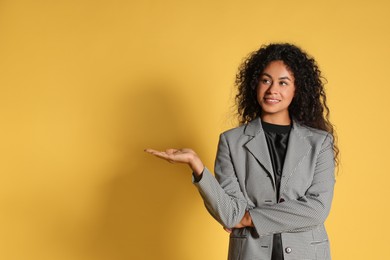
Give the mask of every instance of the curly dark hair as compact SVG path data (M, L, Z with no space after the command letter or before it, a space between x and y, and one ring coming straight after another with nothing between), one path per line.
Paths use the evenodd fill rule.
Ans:
M326 102L326 96L323 83L327 80L321 76L321 72L315 60L305 52L298 47L288 43L263 45L258 50L251 53L249 55L240 66L236 78L235 84L238 88L238 92L236 96L236 104L238 108L239 123L242 125L260 116L262 112L261 106L258 103L256 89L259 84L260 75L270 62L275 61L282 61L293 74L295 79L295 95L289 107L289 112L290 116L303 125L314 128L327 131L333 136L334 144L335 161L338 162L338 148L336 142L336 134L334 130L334 126L329 122L329 109Z

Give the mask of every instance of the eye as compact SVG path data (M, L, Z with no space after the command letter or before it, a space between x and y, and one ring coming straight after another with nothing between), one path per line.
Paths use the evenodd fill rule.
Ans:
M284 81L282 81L278 83L282 86L287 86L288 84L288 82Z
M269 85L271 82L271 80L264 78L262 80L261 78L261 83L264 84L265 84Z

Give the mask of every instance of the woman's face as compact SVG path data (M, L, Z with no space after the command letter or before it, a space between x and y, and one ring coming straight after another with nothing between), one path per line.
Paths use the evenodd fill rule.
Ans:
M290 120L288 108L294 96L295 92L294 76L290 70L286 66L283 61L278 60L269 63L260 76L260 80L257 89L257 100L262 109L261 117L263 121L276 124L281 124L283 125L290 124Z

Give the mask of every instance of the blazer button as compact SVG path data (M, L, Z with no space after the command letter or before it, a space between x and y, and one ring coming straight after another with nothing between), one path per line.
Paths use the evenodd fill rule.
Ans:
M292 252L292 249L290 247L286 247L288 248L285 248L285 252L288 254Z
M280 197L279 202L284 202L285 201L282 197L281 199Z

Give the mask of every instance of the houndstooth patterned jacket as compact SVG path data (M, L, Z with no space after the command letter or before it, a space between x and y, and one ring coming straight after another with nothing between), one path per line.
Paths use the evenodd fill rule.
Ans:
M234 229L230 236L228 260L271 260L273 233L281 233L285 260L324 259L331 259L327 233L324 226L324 222L330 211L335 181L334 174L334 164L333 141L332 136L326 132L301 125L294 120L289 138L286 156L283 168L280 190L280 200L276 201L275 181L272 169L272 165L260 119L258 118L243 126L238 127L221 134L219 142L215 165L215 178L206 167L200 181L194 183L198 189L210 214L225 227L232 228L241 221L245 211L249 211L255 228Z

